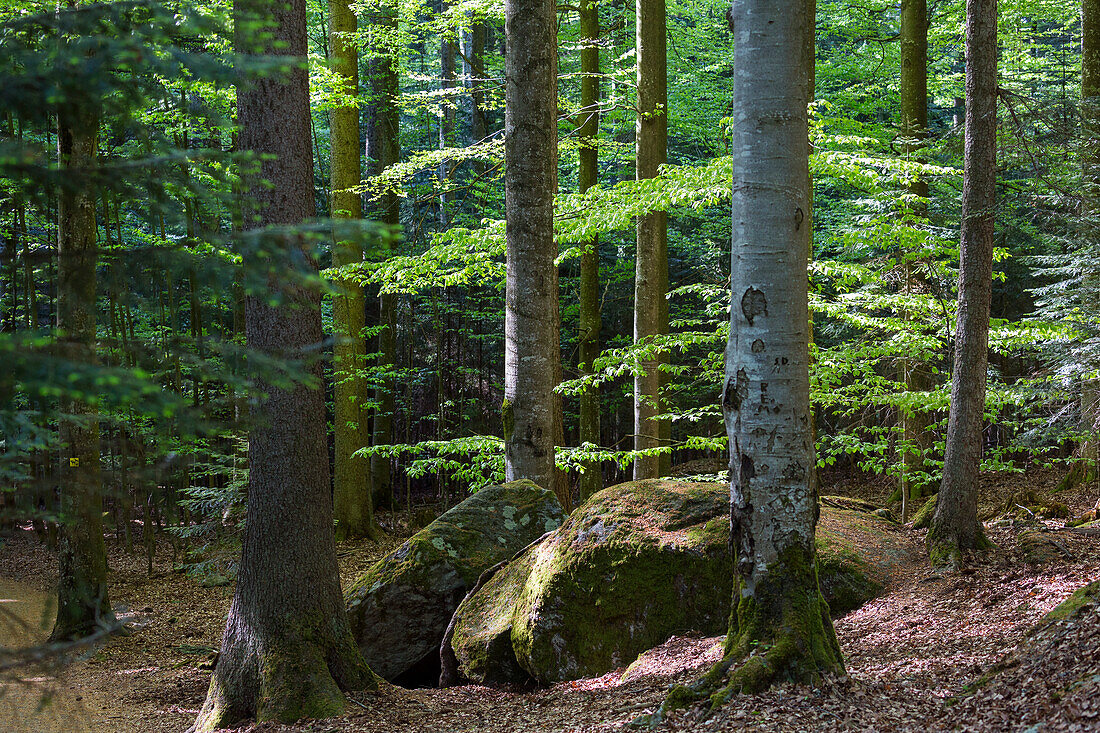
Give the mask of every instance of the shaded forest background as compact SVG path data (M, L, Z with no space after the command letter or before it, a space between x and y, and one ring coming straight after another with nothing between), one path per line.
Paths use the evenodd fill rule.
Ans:
M286 261L263 236L242 234L241 180L257 162L235 151L234 82L249 63L256 74L278 71L233 55L228 4L109 3L58 13L35 2L12 2L3 12L0 299L0 425L4 447L0 462L6 516L29 520L47 541L66 512L58 497L58 425L65 420L96 424L108 527L129 549L167 528L180 557L195 574L232 573L247 481L247 406L260 385L309 381L307 371L245 348L242 303L269 281L313 277L303 262ZM503 476L503 17L497 3L368 2L355 7L360 28L340 36L356 53L359 88L346 90L337 75L329 4L309 2L311 134L317 221L304 234L325 281L325 375L335 476L359 475L379 507L423 506L433 513ZM718 404L728 320L729 105L732 93L732 46L723 3L667 2L668 162L654 179L635 181L637 97L634 6L617 1L598 5L595 42L585 41L576 8L559 7L559 183L556 220L561 288L563 432L557 455L566 506L597 488L629 478L635 461L660 454L662 471L701 476L723 475L727 447ZM820 462L887 475L910 488L910 504L937 486L947 417L957 274L963 102L962 2L933 3L928 12L927 129L905 130L899 86L903 45L897 4L818 2L811 164L814 192L811 304L814 323L812 386ZM1090 461L1096 357L1095 239L1089 168L1094 144L1082 105L1080 3L1000 3L997 242L983 469L1018 472L1033 463ZM94 360L67 358L56 337L58 290L81 285L58 277L56 231L60 197L83 184L95 188ZM634 339L635 219L667 210L667 333ZM359 225L338 200L334 119L355 107L364 223ZM660 362L661 445L635 451L634 376ZM57 159L57 114L93 109L97 153L81 168ZM585 256L597 266L598 340L582 307ZM362 338L362 349L332 367L349 321ZM598 79L598 130L583 130L591 109L583 86ZM598 433L581 433L584 396L598 404ZM596 180L581 181L580 151L596 149ZM335 408L340 388L352 390L355 415ZM336 311L351 296L363 320L347 321ZM582 68L585 49L598 49L598 75ZM352 430L356 453L338 448L340 430Z

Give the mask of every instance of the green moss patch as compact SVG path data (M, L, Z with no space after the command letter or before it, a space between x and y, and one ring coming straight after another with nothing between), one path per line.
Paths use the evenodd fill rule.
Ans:
M566 523L463 601L458 611L452 644L461 674L477 682L514 681L515 664L533 678L544 683L601 675L630 663L637 655L679 633L694 631L715 635L727 630L734 573L728 551L729 528L728 489L724 485L653 480L627 483L600 491L570 516ZM818 525L818 577L832 615L846 613L879 594L894 569L908 559L909 551L894 523L871 513L825 506Z
M1037 626L1042 626L1054 622L1072 618L1082 613L1083 609L1090 608L1100 603L1100 581L1095 581L1075 591L1064 601L1044 616Z
M526 480L486 487L439 517L365 572L350 585L345 595L352 630L371 669L390 681L437 653L451 616L469 588L473 587L481 573L518 552L550 530L559 526L565 517L555 494Z

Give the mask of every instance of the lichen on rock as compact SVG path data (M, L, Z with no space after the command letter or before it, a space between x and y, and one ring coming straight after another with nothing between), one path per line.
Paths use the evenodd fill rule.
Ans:
M344 593L352 629L365 659L376 673L391 681L437 653L450 618L469 588L473 587L482 572L519 551L544 534L547 526L558 527L564 518L562 508L552 491L540 488L528 480L484 488L439 517L361 575Z

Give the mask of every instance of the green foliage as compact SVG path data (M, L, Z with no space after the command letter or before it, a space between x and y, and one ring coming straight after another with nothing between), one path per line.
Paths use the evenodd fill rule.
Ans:
M50 516L50 474L61 403L78 400L96 407L112 511L149 496L166 522L182 523L185 540L212 548L234 534L245 473L240 463L248 402L267 388L313 380L303 368L327 357L331 342L290 361L249 353L241 332L245 300L279 284L315 287L311 265L320 264L327 293L347 277L395 300L396 323L368 325L369 356L359 371L373 391L359 398L370 421L384 389L394 390L394 444L365 446L358 455L383 457L417 491L449 496L502 480L504 218L502 5L489 0L447 3L442 11L423 0L366 0L358 4L361 89L340 90L328 64L327 9L321 0L308 1L311 96L318 215L327 211L328 111L337 104L372 110L368 73L380 59L393 59L398 70L401 162L361 185L369 212L384 193L400 197L400 234L357 222L241 233L240 182L258 163L233 151L235 87L242 75L278 75L297 62L234 55L228 2L162 5L148 0L83 5L63 13L41 0L17 0L0 9L0 306L0 484L30 497L23 516ZM637 454L629 450L631 385L640 363L660 355L667 380L659 409L672 424L672 444L652 450L690 459L724 455L727 441L718 404L728 326L731 46L723 2L669 0L669 162L656 179L634 182L635 71L633 7L600 4L602 82L598 186L576 193L580 42L573 8L561 7L559 30L559 163L555 221L561 290L564 440L556 459L564 471L600 470L622 480ZM899 54L897 4L818 2L816 99L811 108L814 242L810 278L814 342L811 384L821 464L854 463L865 470L932 484L937 481L948 405L955 318L961 155L961 1L936 6L930 28L929 143L913 155L897 130ZM1081 173L1091 144L1078 119L1078 6L1065 0L1002 3L998 240L984 469L1017 471L1027 460L1064 458L1059 446L1085 436L1080 386L1100 374L1096 212ZM52 267L56 196L63 186L94 184L99 228L98 365L67 365L54 354ZM634 228L638 215L669 212L670 335L633 342ZM603 352L587 375L577 368L579 260L593 246L599 262ZM60 109L96 108L101 152L94 170L67 172L56 161L55 117ZM578 395L593 388L600 393L603 435L598 445L574 439ZM445 90L439 82L443 40L459 44L456 85ZM360 242L365 262L330 268L332 241ZM906 414L928 417L928 441L914 441L899 425ZM398 363L382 365L374 339L392 327ZM487 120L485 139L468 139L475 95ZM914 390L901 371L921 364L928 383ZM288 254L290 237L306 240L309 258ZM471 56L474 31L486 42L479 69ZM454 113L454 139L441 140L442 122ZM240 27L264 40L262 17ZM918 179L930 187L923 200L909 190ZM899 461L906 452L921 452L917 467Z

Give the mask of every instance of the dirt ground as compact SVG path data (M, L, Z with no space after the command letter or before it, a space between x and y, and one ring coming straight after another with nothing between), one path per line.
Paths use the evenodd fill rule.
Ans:
M1003 520L986 525L998 547L960 572L942 576L931 573L922 552L924 532L904 530L912 559L892 578L885 594L835 623L848 672L816 690L786 685L764 694L737 698L715 715L698 708L673 714L661 727L670 730L1100 730L1100 674L1086 672L1100 655L1100 612L1095 623L1076 636L1072 657L1043 656L1019 667L1011 686L993 686L976 698L952 699L1005 658L1038 620L1077 588L1100 578L1100 538L1060 530L1063 520L1043 520L1055 540L1045 563L1026 563L1019 543L1020 532L1039 523ZM13 732L176 733L187 729L205 698L210 663L219 644L233 586L206 588L172 568L166 545L159 553L149 576L143 555L128 555L109 540L112 600L131 633L112 638L63 669L0 677L0 730ZM623 730L637 715L655 710L673 682L688 682L720 657L721 638L675 637L624 671L538 690L470 686L439 690L386 687L380 693L350 695L347 716L292 725L246 725L242 731L505 733ZM0 595L22 595L47 607L23 612L25 639L43 638L49 595L56 573L54 556L27 531L5 537L0 547ZM989 516L1025 489L1066 505L1074 516L1096 504L1095 486L1051 495L1060 475L1051 471L985 478L982 489L983 511ZM396 544L403 534L400 517L383 517L395 532L383 545L342 544L338 550L344 584ZM823 492L882 501L886 486L848 476L835 476ZM1073 682L1071 694L1042 683L1060 674Z

